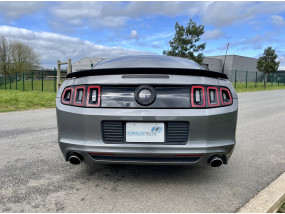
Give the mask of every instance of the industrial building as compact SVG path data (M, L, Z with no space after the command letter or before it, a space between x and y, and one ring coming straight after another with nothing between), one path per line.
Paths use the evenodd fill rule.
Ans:
M243 82L247 81L246 80L246 73L248 70L248 82L252 82L256 80L257 77L258 81L260 81L264 76L264 74L258 71L256 67L258 59L256 58L242 56L234 55L227 55L225 59L225 55L221 55L219 56L214 56L204 57L202 64L202 67L207 70L210 70L218 72L222 72L223 65L224 63L224 73L227 74L230 80L233 81L235 80L235 73L237 70L237 77L238 81Z

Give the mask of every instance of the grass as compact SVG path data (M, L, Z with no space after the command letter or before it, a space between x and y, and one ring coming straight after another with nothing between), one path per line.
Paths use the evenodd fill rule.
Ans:
M0 112L17 111L25 110L40 109L47 108L51 108L55 107L55 105L56 93L52 92L45 92L31 91L27 91L5 90L1 90L0 93Z
M29 80L25 80L23 84L23 82L24 81L17 81L11 82L11 86L10 84L8 80L7 79L6 86L6 90L10 90L10 88L13 90L18 90L23 91L23 86L24 84L24 91L32 91L33 88L33 91L42 91L42 81L40 80L32 80L34 81ZM55 92L56 83L54 79L53 81L52 79L50 80L43 80L43 91L48 92ZM0 89L5 90L5 85L2 79L2 84L0 85Z
M247 89L246 87L246 83L237 83L235 90L238 92L249 92L260 91L264 91L264 87L263 83L258 82L255 88L255 83L251 83L253 82L247 84ZM285 87L284 83L280 83L279 85L279 87L277 83L270 84L272 83L269 82L268 81L266 90L276 90L285 89ZM233 82L233 86L235 85Z

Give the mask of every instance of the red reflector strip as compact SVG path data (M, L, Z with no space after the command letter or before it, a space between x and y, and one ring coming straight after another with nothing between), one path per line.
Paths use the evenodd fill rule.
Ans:
M189 155L185 154L186 155L175 155L178 156L187 156L196 157L200 157L204 155L199 154L193 154Z
M115 154L102 153L87 153L90 155L103 155L101 156L106 155L113 155Z

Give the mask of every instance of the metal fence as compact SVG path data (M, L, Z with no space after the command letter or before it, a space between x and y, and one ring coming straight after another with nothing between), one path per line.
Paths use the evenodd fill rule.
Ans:
M56 92L57 76L57 72L54 68L54 70L40 70L28 72L25 72L20 74L0 75L0 90L12 90L33 91L54 92ZM65 78L66 74L66 70L61 72L61 78Z
M56 92L57 77L57 73L55 69L53 70L46 70L26 72L21 74L0 75L0 90L11 90L34 91L39 91ZM261 87L265 86L264 85L265 81L265 74L260 72L244 71L233 70L231 71L225 71L229 78L235 88ZM267 87L285 85L285 73L271 73L267 75ZM61 70L61 79L64 79L67 73L67 70Z
M229 77L230 82L231 81L235 88L240 87L246 87L244 88L253 87L263 87L265 83L266 79L265 80L266 76L265 73L258 72L254 71L242 71L234 70L232 71L227 73ZM267 76L267 85L268 87L272 86L276 86L285 85L285 73L269 73Z

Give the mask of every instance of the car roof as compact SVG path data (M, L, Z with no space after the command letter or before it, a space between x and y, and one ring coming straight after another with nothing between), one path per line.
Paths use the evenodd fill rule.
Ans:
M95 65L92 69L98 69L119 68L170 68L191 69L202 69L202 67L197 63L192 60L179 57L175 57L162 55L133 55L131 56L126 56L107 59L103 60Z

